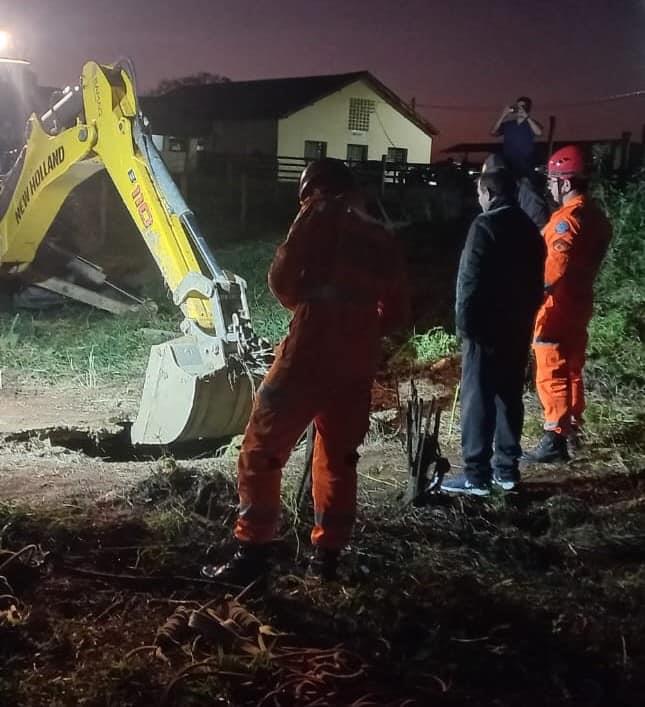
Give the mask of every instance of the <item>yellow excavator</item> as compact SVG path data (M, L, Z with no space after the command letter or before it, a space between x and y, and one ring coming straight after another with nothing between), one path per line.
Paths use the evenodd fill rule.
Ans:
M73 188L104 168L132 217L184 317L179 337L152 347L138 414L131 427L131 440L134 445L164 445L195 440L226 437L242 432L249 416L256 385L266 371L272 349L255 335L251 325L244 279L221 269L146 129L146 121L138 105L133 65L128 60L111 66L89 62L84 66L79 86L67 89L60 100L41 116L32 115L27 122L26 142L12 168L4 177L0 194L0 269L16 275L32 263L49 228Z

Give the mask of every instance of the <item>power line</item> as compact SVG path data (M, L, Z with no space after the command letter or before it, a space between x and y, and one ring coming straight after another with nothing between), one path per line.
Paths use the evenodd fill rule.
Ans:
M392 147L395 147L395 143L393 142L384 125L375 107L373 112L377 119L384 134L386 138L389 142Z
M629 92L616 94L578 101L568 102L551 102L539 103L541 109L552 108L581 107L606 103L645 96L645 88ZM421 103L417 103L416 107L437 110L458 111L471 112L486 112L499 110L499 105L474 105L470 106L462 105L429 104Z

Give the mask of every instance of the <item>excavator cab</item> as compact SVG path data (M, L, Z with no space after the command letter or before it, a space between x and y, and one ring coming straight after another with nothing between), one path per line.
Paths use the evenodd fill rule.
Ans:
M46 106L46 102L36 84L36 78L27 60L2 56L0 60L0 176L8 172L14 163L24 142L24 135L25 125L29 116L34 112L38 112Z
M40 117L32 115L27 124L27 141L4 182L0 198L0 268L16 273L29 266L64 200L75 187L101 169L105 169L138 228L184 318L179 337L152 347L137 417L131 426L131 438L134 445L169 445L180 442L228 437L242 432L249 417L256 386L267 371L272 358L272 346L257 337L252 329L244 279L220 268L191 211L174 182L154 144L138 104L132 64L128 62L107 66L89 62L83 69L80 85L66 90L58 102Z

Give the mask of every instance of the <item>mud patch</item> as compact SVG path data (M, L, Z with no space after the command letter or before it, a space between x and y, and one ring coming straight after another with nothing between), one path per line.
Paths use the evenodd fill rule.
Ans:
M232 438L225 438L218 440L199 440L187 443L167 445L133 445L130 436L130 423L123 423L116 428L91 430L75 427L51 427L43 429L34 429L6 435L2 438L4 442L28 445L34 442L43 442L54 448L60 448L80 453L90 458L99 458L105 462L152 461L171 456L176 459L182 460L217 456L219 450L225 450L231 442Z

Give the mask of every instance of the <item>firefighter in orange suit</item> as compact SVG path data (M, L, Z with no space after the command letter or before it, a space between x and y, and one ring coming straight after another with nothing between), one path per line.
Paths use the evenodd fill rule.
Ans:
M281 473L292 449L313 419L317 432L313 458L312 475L315 522L311 537L314 553L309 567L326 580L334 577L341 548L348 543L355 517L357 450L368 430L371 387L380 355L379 337L407 323L409 304L402 260L391 233L365 213L363 201L349 169L340 160L324 159L309 164L300 178L299 196L301 207L285 241L277 250L269 272L269 287L278 300L293 312L288 335L279 345L274 362L259 390L243 440L238 465L239 515L234 533L239 545L234 557L224 565L203 567L202 573L209 577L243 585L269 571L269 546L279 525Z
M571 447L575 448L585 406L582 374L587 340L587 328L593 310L593 284L612 237L611 225L604 214L587 193L588 180L583 153L576 146L567 146L554 153L548 164L548 183L551 194L560 207L553 214L543 231L547 252L545 267L545 298L536 318L533 347L537 363L536 388L544 410L544 435L535 449L524 456L527 461L545 463L567 461Z

